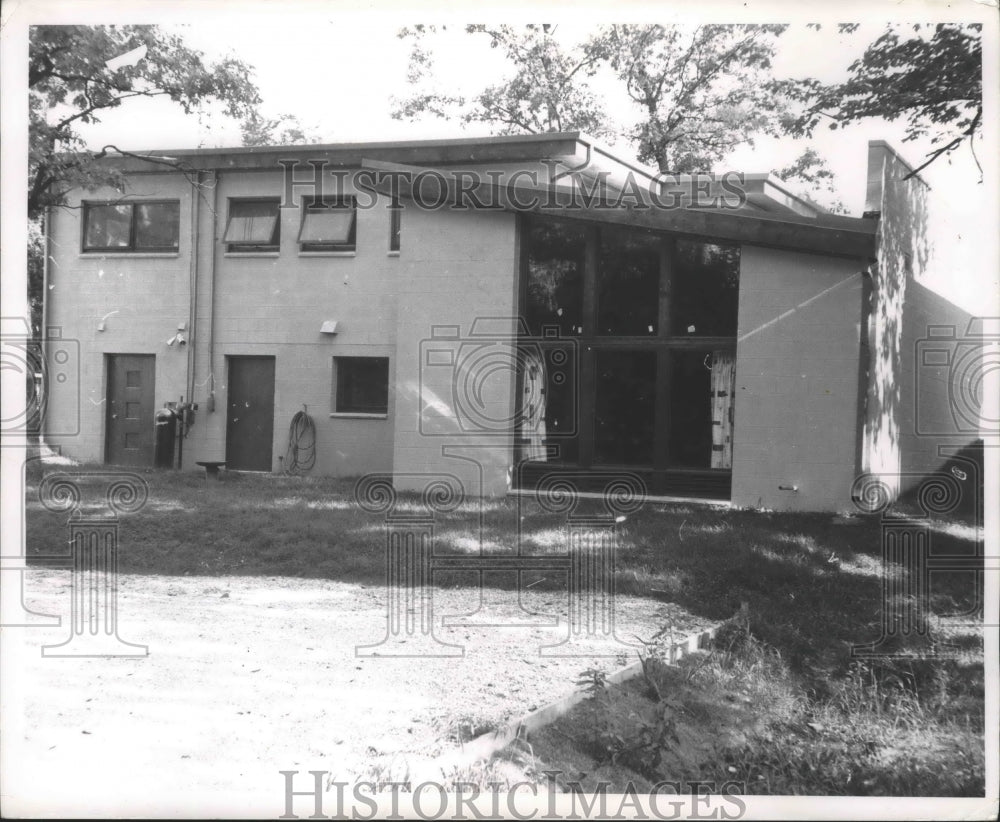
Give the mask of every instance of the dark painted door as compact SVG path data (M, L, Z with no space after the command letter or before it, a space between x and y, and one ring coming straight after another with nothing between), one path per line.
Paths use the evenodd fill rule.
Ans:
M107 414L105 459L106 463L134 466L149 466L153 465L155 431L154 424L155 356L150 355L108 355L107 376Z
M226 450L227 469L254 471L272 471L272 459L274 399L274 374L275 362L273 357L229 357L228 406Z

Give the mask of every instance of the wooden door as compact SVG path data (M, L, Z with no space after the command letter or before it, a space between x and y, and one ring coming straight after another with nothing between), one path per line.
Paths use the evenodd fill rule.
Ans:
M272 471L274 400L274 380L275 362L273 357L241 357L229 357L226 450L226 468L233 470L260 471Z
M155 355L120 354L107 356L107 409L105 461L110 464L144 467L153 465L155 435L154 420Z

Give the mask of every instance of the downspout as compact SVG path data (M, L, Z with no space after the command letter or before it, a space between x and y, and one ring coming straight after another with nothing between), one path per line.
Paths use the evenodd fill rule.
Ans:
M43 239L43 267L42 300L42 311L40 332L40 338L44 340L46 335L48 311L48 293L49 263L51 251L51 206L46 206L43 212L42 223Z
M868 448L869 416L869 394L874 356L872 335L874 326L872 321L875 304L875 270L876 262L872 261L861 273L862 294L861 301L861 314L859 326L859 340L857 426L855 448L855 476L858 477L870 470Z
M201 172L198 171L195 179L191 181L191 211L189 295L189 319L187 325L188 338L187 355L186 404L182 396L183 407L180 425L177 454L178 469L183 469L183 439L186 438L193 419L195 376L196 363L197 301L198 277L200 192Z
M198 262L200 250L199 232L200 226L200 194L201 172L199 171L195 180L191 181L192 204L191 211L191 253L190 269L188 338L187 389L187 400L190 404L194 401L196 358L195 354L197 335L197 322Z
M42 220L43 240L43 262L42 307L39 336L42 345L41 356L42 363L47 362L48 352L47 347L47 335L49 308L49 271L51 251L51 206L46 206L43 212ZM39 411L38 428L38 437L40 446L44 444L46 435L45 424L46 415L43 410L48 401L48 396L35 396ZM43 378L41 385L33 386L36 390L44 392L48 390ZM34 334L30 326L30 304L29 306L29 336ZM34 383L35 377L33 373L30 377Z
M215 411L215 347L216 305L215 293L216 289L216 271L218 220L218 190L221 176L217 169L212 171L212 188L213 192L212 209L212 217L210 279L209 341L208 346L209 392L207 403L207 412L211 413Z

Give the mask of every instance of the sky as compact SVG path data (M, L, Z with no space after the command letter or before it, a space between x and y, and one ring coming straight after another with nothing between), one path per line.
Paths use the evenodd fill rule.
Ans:
M217 59L231 53L255 67L266 115L293 114L325 142L431 138L484 135L489 128L480 124L466 128L431 117L414 122L391 119L392 98L405 96L409 44L396 36L402 24L379 17L312 17L305 26L302 17L291 15L284 18L242 18L220 28L187 24L169 26L194 47ZM83 130L92 147L98 148L107 142L134 149L240 145L239 126L223 117L184 117L170 101L135 102L117 112L103 115L101 124ZM777 77L811 76L827 82L846 77L846 68L883 26L870 23L852 36L839 35L832 24L816 32L800 24L791 27L780 39L774 70ZM852 213L861 213L864 186L864 164L868 139L887 139L898 145L912 162L920 160L928 146L902 144L903 127L879 121L834 132L822 127L811 142L825 158L836 176L839 196ZM500 51L484 48L482 39L467 36L453 25L434 52L436 74L449 91L470 93L498 80L506 69ZM734 153L716 170L770 171L785 164L807 144L802 141L763 139ZM620 122L632 122L638 114L611 79L598 77L591 84L602 98L610 118ZM965 184L980 177L967 149L952 155L952 165L943 174L936 168L928 172L929 181L951 186L957 174ZM566 43L579 42L597 27L577 23L559 24L558 34ZM624 141L614 146L623 156L634 160L633 147Z
M51 22L158 22L213 60L232 54L254 67L254 77L263 98L263 115L293 114L323 142L436 138L486 135L489 127L477 125L466 128L433 117L407 123L391 118L392 98L406 96L409 44L397 36L401 27L419 22L448 22L450 30L434 51L436 73L449 91L472 92L500 79L505 69L501 53L460 31L468 18L457 5L438 2L427 12L423 3L241 2L103 4L107 14L92 13L99 4L85 0L74 4L57 3ZM558 36L567 43L580 42L601 23L635 20L698 22L729 9L723 18L793 22L781 39L774 69L776 77L814 77L827 82L844 78L848 65L883 28L888 15L871 12L856 35L839 35L835 23L841 19L865 20L865 15L852 0L840 0L835 18L827 5L804 3L791 12L783 5L776 21L774 6L750 0L736 5L713 2L638 4L621 0L613 5L531 3L528 10L516 4L475 6L481 22L501 12L505 22L547 21L558 24ZM853 216L863 211L868 140L885 138L912 164L919 164L930 147L927 143L904 142L903 126L878 120L834 131L820 127L810 142L765 138L738 149L714 171L768 172L788 164L808 144L817 149L835 175L836 196ZM109 142L131 151L240 145L239 126L221 115L187 115L167 100L135 100L81 130L90 147L98 149ZM923 175L932 188L944 221L959 227L976 224L995 204L996 186L979 184L981 176L967 145L931 166ZM950 296L964 306L981 305L984 287L997 290L991 266L971 248L961 246L956 227L956 267L979 271L978 275L965 274ZM638 114L610 78L597 77L592 84L614 122L632 123ZM941 18L945 5L926 0L887 5L894 19L930 8L914 19ZM619 155L633 161L634 148L625 140L613 146ZM826 20L820 32L806 28L806 21Z

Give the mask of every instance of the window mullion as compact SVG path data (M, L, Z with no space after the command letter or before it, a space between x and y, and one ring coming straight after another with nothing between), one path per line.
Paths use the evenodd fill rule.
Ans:
M128 249L131 251L135 251L137 247L136 242L136 203L130 203L130 223L129 242Z

